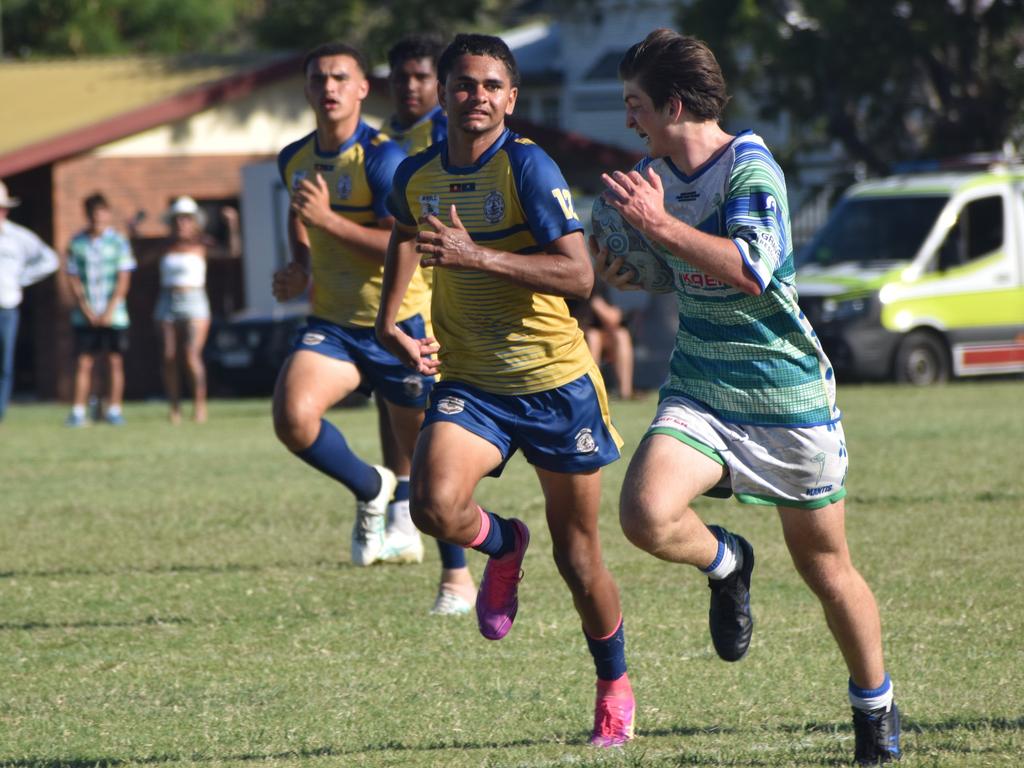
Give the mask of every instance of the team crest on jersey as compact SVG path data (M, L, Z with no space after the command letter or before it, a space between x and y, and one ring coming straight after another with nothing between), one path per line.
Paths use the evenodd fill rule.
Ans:
M291 180L291 188L294 190L298 189L301 182L302 181L308 178L308 173L304 170L299 170L294 172L293 172Z
M440 196L437 194L427 194L418 196L421 208L421 215L425 217L429 215L440 216Z
M594 453L599 449L592 434L592 430L588 428L584 428L577 433L575 437L576 452L582 454L590 454Z
M302 338L302 344L308 346L314 346L318 345L324 341L326 337L325 334L314 332L306 332Z
M484 218L488 223L495 224L499 222L504 218L505 212L505 202L503 196L500 191L495 190L488 194L484 201L483 208Z
M419 398L423 392L423 381L421 376L417 374L410 374L403 379L403 389L407 397L414 398Z
M437 406L437 410L441 413L447 415L452 415L460 413L465 409L465 401L460 398L452 396L446 396L438 401Z
M344 200L348 199L352 192L352 177L348 174L344 174L339 177L336 183L336 192L339 199Z

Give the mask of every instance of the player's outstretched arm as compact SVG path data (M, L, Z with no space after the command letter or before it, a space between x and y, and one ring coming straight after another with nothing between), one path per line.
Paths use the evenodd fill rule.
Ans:
M594 278L593 268L580 231L572 232L547 244L541 253L519 254L486 248L474 242L460 220L454 204L450 212L452 226L447 226L434 215L428 215L424 220L432 229L420 231L416 239L416 248L423 266L463 269L473 269L491 273L535 291L575 299L587 299L592 291Z
M762 287L744 263L736 246L730 239L704 233L669 214L664 207L664 189L660 178L653 168L648 166L646 176L634 170L627 173L616 171L611 174L601 174L608 191L604 199L617 210L627 222L683 260L747 294L760 295Z
M375 332L380 343L406 365L426 375L435 375L440 363L433 355L439 349L436 341L430 337L415 339L407 335L397 324L397 317L402 301L419 261L413 242L416 232L415 228L406 227L396 222L393 226L385 257L381 302L375 325Z

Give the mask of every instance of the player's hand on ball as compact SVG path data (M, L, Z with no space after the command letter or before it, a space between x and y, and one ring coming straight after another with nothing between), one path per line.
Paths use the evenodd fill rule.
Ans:
M310 277L308 270L296 262L289 262L284 268L274 273L272 285L272 293L277 301L288 301L301 295L308 288Z
M606 247L602 246L594 235L589 235L588 246L595 265L595 270L598 278L607 284L619 290L641 290L642 286L636 284L637 272L626 264L623 257L610 258L609 252Z
M644 175L634 170L627 173L615 170L611 175L602 173L602 179L608 189L603 198L620 213L624 220L642 232L650 234L654 229L656 224L665 217L664 198L664 189L660 177L650 165Z
M416 234L416 250L420 255L420 265L425 267L472 268L476 263L477 248L458 216L456 206L452 204L450 211L451 226L445 225L435 214L429 214L421 219L435 231L423 230Z

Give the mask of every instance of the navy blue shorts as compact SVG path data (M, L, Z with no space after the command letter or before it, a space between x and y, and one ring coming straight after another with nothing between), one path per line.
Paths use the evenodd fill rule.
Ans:
M367 395L375 391L385 400L400 406L425 409L434 380L408 368L382 346L376 337L374 328L344 327L318 317L309 316L305 326L299 330L292 347L292 353L302 350L311 351L334 359L354 363L361 375L360 392ZM423 318L418 314L397 324L403 331L416 339L426 336Z
M435 386L425 418L424 427L435 422L451 422L483 438L498 448L502 457L501 465L488 474L498 477L513 454L520 448L530 464L549 471L571 474L591 471L618 460L622 441L611 423L606 395L600 373L586 374L567 384L548 391L525 395L499 395L486 392L472 385L456 381L442 381Z

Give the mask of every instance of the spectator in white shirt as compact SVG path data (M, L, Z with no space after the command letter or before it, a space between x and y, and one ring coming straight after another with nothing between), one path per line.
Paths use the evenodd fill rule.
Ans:
M19 309L23 296L23 288L36 282L56 271L59 265L59 259L56 253L35 234L25 227L8 220L9 211L20 204L20 199L9 196L6 185L0 180L0 421L3 420L13 385L14 367L14 355L19 319Z

